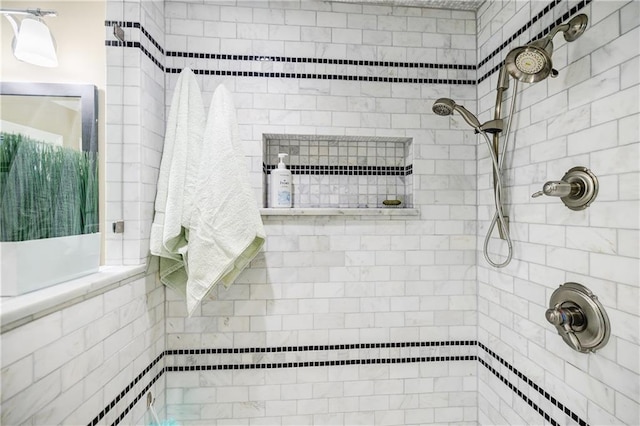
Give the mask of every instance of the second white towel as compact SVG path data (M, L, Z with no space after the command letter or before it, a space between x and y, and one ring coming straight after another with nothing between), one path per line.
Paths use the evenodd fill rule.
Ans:
M188 313L191 315L206 295L219 283L228 287L261 249L266 238L261 218L251 186L246 165L246 158L240 145L236 115L232 94L221 84L215 90L209 110L199 162L198 182L194 200L194 214L189 236L187 300Z

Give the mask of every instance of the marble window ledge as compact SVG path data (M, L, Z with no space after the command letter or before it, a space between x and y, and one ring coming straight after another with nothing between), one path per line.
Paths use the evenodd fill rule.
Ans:
M130 266L102 266L97 273L92 274L32 292L17 296L0 298L0 321L2 333L23 325L39 318L99 295L144 276L147 264Z
M259 213L263 216L419 216L420 212L419 209L409 208L261 208Z

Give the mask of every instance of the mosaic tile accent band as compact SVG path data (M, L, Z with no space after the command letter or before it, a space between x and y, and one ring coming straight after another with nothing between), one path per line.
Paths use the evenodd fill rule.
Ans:
M116 24L122 27L139 29L144 37L159 51L161 60L153 55L141 42L122 42L111 40L105 40L105 46L118 47L138 48L162 71L171 74L181 73L182 68L168 66L165 62L167 58L193 58L213 61L205 68L197 68L192 71L198 75L234 76L245 77L286 78L381 82L431 84L474 85L484 81L500 69L502 63L497 64L476 79L472 73L478 70L501 52L534 24L558 6L564 0L553 0L526 24L509 37L498 47L477 64L445 64L410 62L373 61L330 58L295 57L263 55L238 55L214 53L167 51L158 43L140 23L127 21L105 21L105 26L109 27ZM350 67L349 73L311 72L304 68L300 71L279 70L269 71L259 70L266 64L289 65L295 64L340 65ZM531 39L527 44L546 36L553 27L561 24L589 4L593 0L582 0ZM236 70L222 69L220 61L247 62L257 69L247 70ZM458 73L463 72L466 77L446 78L438 78L429 73L428 70L451 70ZM361 71L357 68L377 68L372 75L357 75ZM407 73L399 77L400 72Z
M279 153L284 153L288 155L285 162L292 175L292 200L294 208L383 208L386 199L400 200L402 207L413 207L413 161L412 138L396 137L309 135L299 134L263 134L263 187L270 191L270 172L277 167Z
M242 61L263 61L293 63L302 63L325 64L362 66L380 66L385 67L408 68L443 69L466 70L476 70L476 65L452 64L420 63L412 62L378 61L323 58L291 57L284 56L240 55L225 54L205 53L181 52L168 51L165 56L172 57L211 59Z
M321 165L290 165L286 167L294 174L315 175L339 175L362 176L406 176L412 174L412 165L395 167L393 166L343 166ZM263 162L263 172L267 173L277 168L277 165L267 165Z
M497 378L549 423L555 426L563 424L553 417L529 397L526 392L507 378L492 364L492 360L496 361L532 389L580 426L588 426L588 423L514 367L482 343L475 341L416 341L412 342L398 342L276 347L183 349L166 350L160 355L142 372L107 406L87 426L95 426L122 400L128 395L146 374L162 361L164 365L155 375L146 386L138 392L110 426L117 426L134 406L144 397L152 385L166 372L233 370L299 368L333 366L438 362L477 361ZM478 348L482 349L488 360L476 353Z

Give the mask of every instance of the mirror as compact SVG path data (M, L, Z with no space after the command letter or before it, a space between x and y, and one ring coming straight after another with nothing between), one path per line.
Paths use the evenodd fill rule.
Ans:
M0 242L15 242L95 233L99 231L98 202L98 174L97 99L95 86L85 85L42 83L0 83Z
M60 145L88 152L98 152L97 119L97 95L95 86L86 84L31 83L1 82L0 87L0 130L9 133L13 132L26 134L34 139L46 141L55 145Z

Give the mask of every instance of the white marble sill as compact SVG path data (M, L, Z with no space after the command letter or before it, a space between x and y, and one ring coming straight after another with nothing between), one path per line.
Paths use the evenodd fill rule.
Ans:
M419 209L407 208L395 208L392 207L388 208L261 208L259 213L263 216L419 216Z
M147 265L137 265L133 266L102 266L97 273L85 276L36 291L17 296L0 298L0 324L2 333L25 324L36 319L96 296L144 275Z

